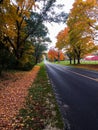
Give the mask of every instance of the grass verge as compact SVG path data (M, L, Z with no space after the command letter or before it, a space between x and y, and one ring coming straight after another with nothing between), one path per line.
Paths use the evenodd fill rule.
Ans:
M97 62L93 61L89 61L81 62L81 64L75 64L77 65L72 64L70 65L69 61L61 61L58 63L59 62L55 62L55 64L65 65L66 66L70 66L78 68L82 68L85 69L98 71L98 62L96 61Z
M98 71L98 64L81 64L77 65L72 65L73 67L86 69L89 70L91 70Z
M28 95L26 98L26 102L24 106L25 107L21 109L18 116L13 120L13 124L14 130L18 129L25 130L47 130L56 128L54 129L58 130L63 129L64 126L59 109L58 108L52 88L47 76L46 70L44 64L40 64L40 70L37 77L35 81L32 85L29 90Z

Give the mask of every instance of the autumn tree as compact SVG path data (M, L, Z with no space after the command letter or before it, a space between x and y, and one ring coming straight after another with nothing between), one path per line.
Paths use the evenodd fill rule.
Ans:
M1 1L0 4L0 74L4 67L5 68L6 68L8 64L8 62L10 58L9 47L8 49L7 43L4 38L4 33L5 19L5 12L7 12L6 8L8 8L10 4L10 1L8 0L4 0L8 3L7 4L3 3L5 1Z
M65 27L64 30L62 30L58 33L57 38L56 46L58 49L62 49L66 51L65 52L70 61L70 65L72 63L72 59L74 59L74 56L73 49L70 45L69 36L69 28L67 27Z
M98 37L97 39L98 35L98 1L96 0L90 0L92 2L93 6L92 10L89 12L89 15L91 18L96 20L96 22L93 26L89 24L93 29L94 30L93 37L94 41L97 42L98 42ZM89 0L87 1L89 2Z
M16 0L15 4L14 2L10 2L10 0L4 0L2 4L0 5L1 13L0 11L1 19L0 17L1 25L2 25L0 29L1 29L1 37L0 42L1 42L8 48L10 53L14 53L13 54L15 57L16 62L17 60L16 64L17 62L16 66L18 66L18 64L22 62L23 65L23 61L25 63L24 64L29 61L29 55L31 48L33 52L33 50L32 46L29 44L27 43L29 43L27 39L24 42L24 39L26 35L25 26L26 28L26 19L28 19L30 15L30 11L34 5L34 1L30 0L28 1L24 0L20 1ZM24 61L23 60L24 58L24 54L25 56L26 57ZM28 54L27 52L27 48L29 52Z
M48 59L51 61L58 61L58 62L65 59L65 57L64 53L60 50L58 50L54 48L50 48L48 52Z
M86 49L87 47L89 51L95 49L94 41L93 40L93 36L92 38L94 31L93 33L93 28L90 26L93 26L95 24L96 20L91 18L92 17L90 17L88 12L89 12L93 9L93 5L92 2L84 1L80 0L76 0L76 1L73 5L73 7L70 14L68 19L67 24L69 28L69 39L70 45L73 49L74 58L74 62L75 64L75 59L79 60L78 61L78 64L80 64L80 59L83 54L87 53L87 49Z
M63 30L58 33L57 38L56 47L58 47L60 49L65 48L67 56L68 56L70 60L70 64L72 63L72 59L74 60L74 64L76 64L76 58L78 62L78 64L80 64L80 60L85 54L90 53L97 49L98 48L95 44L94 42L95 38L95 31L97 26L96 22L98 17L97 16L97 11L95 7L98 7L95 1L85 0L87 1L80 0L76 0L70 13L67 22L67 27Z
M61 61L65 60L65 56L63 52L61 50L57 50L56 52L57 54L57 58L58 62Z
M51 22L51 21L56 22L64 21L67 17L68 15L62 12L59 14L55 14L54 8L55 6L55 0L48 0L46 1L40 0L33 1L35 0L20 0L22 1L17 0L15 1L5 0L2 2L0 2L0 41L5 47L4 46L5 50L7 46L9 53L13 55L16 61L15 67L16 66L25 66L25 64L27 65L30 59L31 59L30 63L32 61L31 54L33 57L33 55L35 51L31 39L32 39L31 37L38 39L39 39L41 33L41 35L45 35L47 34L41 32L40 33L41 29L39 29L44 27L40 25L46 21ZM41 3L41 8L40 5L40 1ZM61 7L61 6L62 5L58 6ZM51 15L52 14L54 15Z
M68 31L69 31L68 27L65 27L65 29L60 31L57 36L56 39L57 37L56 47L60 49L65 48L67 45L68 47Z
M56 52L54 48L50 48L48 52L48 59L51 61L55 61L56 57Z

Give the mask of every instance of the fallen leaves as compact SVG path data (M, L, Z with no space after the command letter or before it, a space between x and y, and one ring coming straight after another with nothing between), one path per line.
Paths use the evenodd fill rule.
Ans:
M46 130L51 130L55 128L55 130L61 130L57 128L63 128L63 121L62 123L60 115L54 96L53 91L49 82L48 83L48 79L44 66L42 67L41 65L41 68L35 81L31 86L29 89L28 94L27 98L26 96L26 101L23 108L21 109L20 110L18 115L13 120L12 125L14 130L45 130L43 129L50 128Z
M0 86L0 129L5 130L11 130L13 126L12 123L12 119L14 119L14 118L19 112L20 108L22 108L24 106L25 100L26 95L27 97L29 87L33 84L32 83L34 80L37 74L37 73L39 70L40 69L39 66L36 66L32 71L26 72L7 73L3 78L1 76L0 79L1 77ZM22 123L21 125L23 125Z
M0 130L48 130L61 130L57 128L63 128L63 124L58 107L54 96L53 91L51 87L51 84L49 83L45 68L45 66L41 66L41 68L35 81L34 80L39 69L39 67L35 67L32 71L26 72L22 73L24 72L19 73L7 74L8 77L6 77L5 75L0 84L4 85L3 86L2 90L1 88L0 91L1 95L0 96L0 121ZM35 82L32 84L33 80Z

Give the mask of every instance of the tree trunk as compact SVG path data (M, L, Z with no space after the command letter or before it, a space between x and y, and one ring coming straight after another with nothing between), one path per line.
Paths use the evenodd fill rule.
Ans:
M35 63L36 65L38 62L38 58L36 56Z
M80 56L78 56L77 61L78 61L77 64L80 64Z
M68 59L70 60L70 64L72 64L72 58Z
M2 70L1 66L0 69L0 75L1 77Z
M58 50L58 63L60 63L60 52Z
M74 66L76 63L76 58L74 56Z
M2 72L4 68L3 67L3 63L1 63L0 68L0 75L1 77Z
M81 55L81 51L79 51L77 55L77 64L80 64L80 61L81 57L80 59Z
M3 0L0 0L0 4L3 3Z

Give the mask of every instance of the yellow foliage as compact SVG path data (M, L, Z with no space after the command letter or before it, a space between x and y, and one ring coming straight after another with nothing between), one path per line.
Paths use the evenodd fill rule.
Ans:
M35 1L33 0L16 0L16 2L10 2L10 0L5 0L2 2L4 3L0 5L0 29L3 35L7 37L9 37L9 39L12 39L13 44L16 49L17 44L16 46L17 43L16 42L18 38L24 39L24 38L26 35L25 31L23 30L26 25L25 18L28 18L30 16L30 12L33 7L35 3Z

